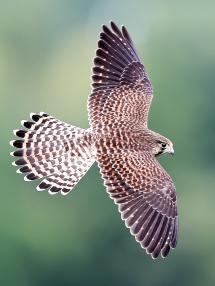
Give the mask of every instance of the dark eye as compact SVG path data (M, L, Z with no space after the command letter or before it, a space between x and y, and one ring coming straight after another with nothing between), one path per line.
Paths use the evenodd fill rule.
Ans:
M164 149L165 148L167 144L165 143L161 143L161 145Z

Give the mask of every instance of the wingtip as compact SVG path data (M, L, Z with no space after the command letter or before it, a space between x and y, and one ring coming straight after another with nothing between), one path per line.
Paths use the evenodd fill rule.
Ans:
M147 248L145 248L141 245L142 248L145 249L147 255L151 256L152 259L155 260L158 258L156 257L155 256L154 258L153 253L149 252Z
M165 259L169 253L169 250L168 253L164 255L161 251L161 254L160 254L163 259Z
M151 257L153 261L157 260L158 257L154 257L151 253L148 253Z

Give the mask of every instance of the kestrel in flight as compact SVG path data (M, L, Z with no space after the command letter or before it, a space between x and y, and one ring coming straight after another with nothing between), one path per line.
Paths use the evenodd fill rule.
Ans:
M50 194L60 193L64 195L68 194L84 175L96 160L97 161L107 192L117 205L122 219L138 243L155 259L159 256L166 257L171 249L176 247L178 234L178 221L176 201L176 192L174 184L170 176L156 160L156 156L166 153L174 153L172 142L163 136L147 128L148 115L153 95L153 90L145 69L139 58L133 43L125 27L119 28L111 21L111 28L103 25L94 62L92 80L92 91L88 100L88 107L90 128L86 130L65 123L43 112L38 114L31 113L31 121L22 121L23 130L14 130L15 135L22 139L11 141L11 145L19 149L11 153L19 159L12 163L19 167L17 173L24 173L26 181L42 179L37 187L38 191L48 190Z

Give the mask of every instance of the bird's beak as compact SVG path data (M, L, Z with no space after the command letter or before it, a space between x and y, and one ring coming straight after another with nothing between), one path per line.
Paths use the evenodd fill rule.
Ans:
M174 154L174 151L173 146L170 146L169 149L169 155L170 153L173 157Z

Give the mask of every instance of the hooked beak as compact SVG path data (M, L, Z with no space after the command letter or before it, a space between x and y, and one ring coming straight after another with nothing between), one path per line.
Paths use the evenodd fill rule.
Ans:
M170 153L173 157L174 155L174 149L173 148L170 150Z
M172 145L170 146L169 147L169 155L170 153L173 157L174 153L173 145Z

